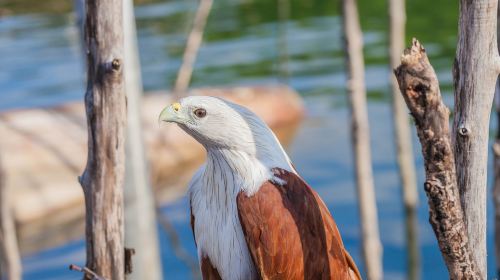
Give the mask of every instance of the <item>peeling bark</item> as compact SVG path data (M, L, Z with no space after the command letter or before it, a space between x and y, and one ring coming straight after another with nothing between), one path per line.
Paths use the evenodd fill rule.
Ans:
M425 163L426 179L424 186L428 199L430 211L430 221L449 272L451 279L481 279L481 273L476 264L468 239L457 183L454 158L449 131L449 111L442 101L437 77L427 57L425 50L415 38L411 47L406 49L401 59L401 65L394 71L405 101L415 121Z
M126 101L124 89L123 68L123 45L122 0L109 0L105 1L87 0L86 5L86 14L85 37L87 53L88 79L85 102L88 130L88 155L86 168L80 180L84 192L86 209L86 226L87 268L106 279L124 279L124 256L123 187L125 163L125 148L124 143L126 116Z
M361 225L363 253L363 257L366 269L367 279L376 280L383 278L382 257L382 248L379 233L377 210L372 170L369 125L366 98L366 92L364 84L364 70L362 34L359 22L356 0L342 0L344 38L348 79L348 87L351 115L351 129L354 155L355 159L356 182Z

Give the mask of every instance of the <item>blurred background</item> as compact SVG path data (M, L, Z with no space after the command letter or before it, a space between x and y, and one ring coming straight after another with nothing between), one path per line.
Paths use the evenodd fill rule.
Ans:
M347 248L362 270L359 219L352 159L348 102L346 91L345 59L342 46L340 1L310 0L216 0L213 6L204 31L204 37L193 72L191 87L235 87L287 85L299 93L304 103L306 117L299 123L288 124L293 133L286 133L286 149L300 174L321 196L334 216ZM11 119L21 117L28 108L50 108L72 102L82 102L85 89L85 64L82 56L80 35L71 0L0 0L0 125L14 130ZM389 23L387 0L359 0L358 5L363 34L373 164L383 255L384 279L406 279L407 272L404 212L393 137L388 40ZM160 94L173 87L198 3L193 0L135 0L135 12L142 77L145 95ZM20 235L24 279L81 279L81 275L68 270L68 264L85 264L85 246L81 222L58 223L45 216L32 223L37 226L25 226ZM406 44L415 36L424 44L438 75L445 101L449 107L453 100L451 71L457 40L458 1L407 0ZM184 193L185 178L189 178L200 161L195 161L178 173L172 173L173 178L155 181L160 190L161 217L167 217L171 226L169 235L164 226L158 225L163 275L170 279L189 279L193 277L188 260L196 260L196 252L189 223L189 205ZM423 188L424 170L418 142L413 134L419 193L418 220L418 235L421 258L421 279L447 279L447 271L428 220L428 206ZM495 275L493 243L493 210L488 199L488 264L490 278ZM22 201L22 211L37 213L38 208L30 209L31 200L14 197L14 201ZM47 224L59 235L56 242L45 236ZM12 160L24 157L19 153L2 161L8 172ZM182 247L189 256L175 255L172 243ZM150 110L142 113L155 121L160 111ZM83 171L84 165L76 164L73 179ZM34 182L29 195L41 197ZM44 129L41 133L49 135L64 127L54 127L54 131ZM8 139L9 129L2 129L0 138ZM37 136L25 134L31 142L37 142ZM178 236L178 242L172 242L172 228ZM17 175L29 178L29 174ZM85 140L87 135L78 135Z

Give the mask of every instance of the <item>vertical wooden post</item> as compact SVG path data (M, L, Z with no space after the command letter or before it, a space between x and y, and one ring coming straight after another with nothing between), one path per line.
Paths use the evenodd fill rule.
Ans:
M494 90L500 67L496 38L497 30L497 10L498 0L490 0L476 1L460 0L460 9L458 43L453 72L454 76L455 94L454 118L452 138L453 139L457 173L458 185L470 243L482 279L486 279L487 274L486 233L486 223L487 163L490 112L493 100Z
M356 179L361 225L363 248L363 256L368 280L382 279L382 248L379 235L378 221L371 162L370 135L364 81L364 68L362 35L358 15L356 0L342 0L344 38L346 61L348 72L348 87L351 115L351 129L355 160Z
M122 0L110 0L104 1L86 0L86 13L85 36L87 54L87 90L85 96L85 101L88 129L88 155L87 164L80 181L84 192L86 211L86 229L87 267L105 279L123 280L125 267L124 260L123 189L125 162L125 149L126 99L124 90L123 67L123 19Z
M2 169L2 165L0 163L0 279L17 280L22 279L22 275L21 260L17 241L15 224L12 215L11 206L9 196L9 191L5 183L5 177Z
M395 76L391 74L393 120L396 146L397 150L397 158L402 189L405 212L405 216L408 258L407 264L408 268L408 279L413 280L420 279L420 257L418 241L418 224L417 213L418 195L416 183L415 167L413 155L412 139L409 121L408 112L402 96ZM402 52L404 48L405 26L406 19L405 0L389 0L390 34L390 57L391 69L395 69L399 65Z
M126 277L131 280L138 279L158 280L162 279L162 273L157 233L156 213L145 156L140 106L142 99L142 86L140 62L138 54L136 27L132 0L124 0L123 5L124 51L124 70L127 101L128 124L127 128L126 155L126 179L124 187L125 219L125 247L135 249L135 254L132 259L133 263L133 269L131 274Z
M187 91L192 75L194 64L195 63L199 47L200 47L202 42L204 29L214 0L200 0L200 4L196 13L194 22L193 27L188 37L181 67L180 67L173 91L177 95L183 94Z

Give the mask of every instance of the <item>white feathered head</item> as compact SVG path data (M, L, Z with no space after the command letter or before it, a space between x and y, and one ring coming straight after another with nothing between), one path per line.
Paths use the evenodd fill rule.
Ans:
M289 166L289 160L283 149L274 134L264 122L259 117L249 110L239 105L227 101L220 98L205 96L192 96L181 99L179 103L173 103L162 111L159 117L159 121L171 122L175 122L185 131L193 137L207 149L232 150L245 153L258 159L263 162L266 166L275 167L282 167Z

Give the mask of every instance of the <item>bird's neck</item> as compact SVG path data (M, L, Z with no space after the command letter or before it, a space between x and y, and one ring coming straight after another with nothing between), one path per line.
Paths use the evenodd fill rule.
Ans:
M252 195L257 192L263 183L273 178L273 174L270 167L265 166L257 157L248 153L229 149L207 149L207 162L204 176L203 177L206 186L210 186L218 192L224 191L226 195L237 195L240 191L244 191L248 195Z

